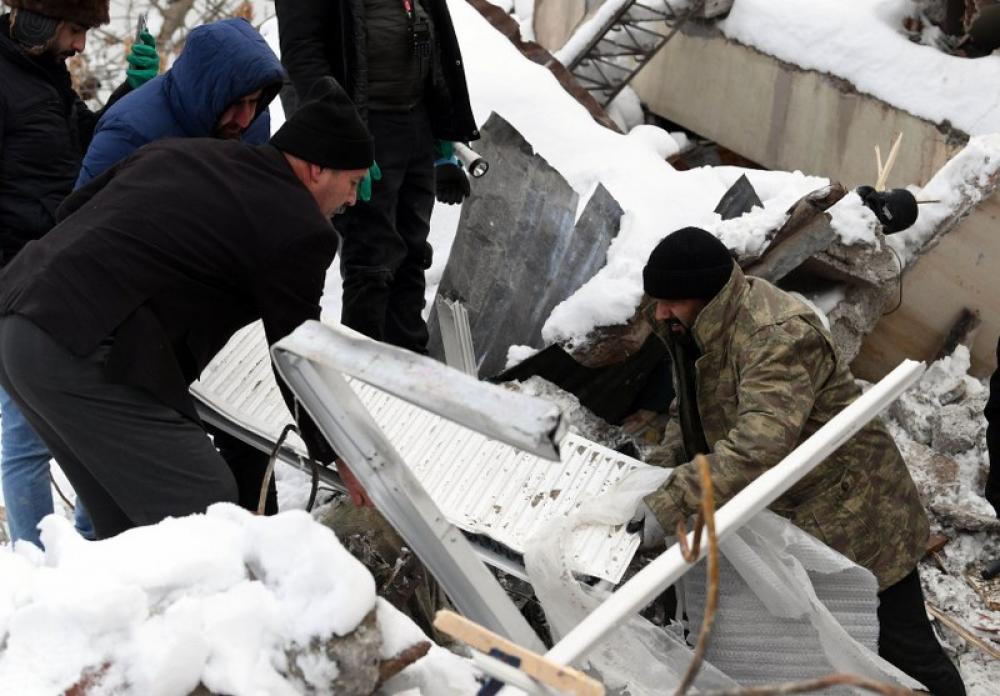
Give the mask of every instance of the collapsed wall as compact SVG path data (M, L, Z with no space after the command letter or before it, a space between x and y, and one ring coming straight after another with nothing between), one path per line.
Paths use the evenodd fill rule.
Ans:
M904 142L888 183L892 186L924 186L969 143L969 133L949 123L918 116L858 89L847 81L818 70L804 69L727 37L713 24L687 23L631 84L652 112L704 136L770 169L815 173L851 187L873 183L876 173L873 145L881 144L883 153L899 132ZM996 337L1000 332L1000 296L990 291L992 270L1000 258L1000 239L993 232L1000 202L994 195L982 195L962 213L961 220L949 228L950 234L906 270L899 309L878 322L853 365L856 373L871 380L884 374L905 357L933 360L957 319L967 310L979 313L983 323L972 342L972 372L982 377L993 369ZM551 52L559 48L597 3L574 0L537 0L534 27L537 40ZM931 206L921 206L921 215L931 212ZM991 192L985 181L982 191ZM932 96L934 86L925 87Z

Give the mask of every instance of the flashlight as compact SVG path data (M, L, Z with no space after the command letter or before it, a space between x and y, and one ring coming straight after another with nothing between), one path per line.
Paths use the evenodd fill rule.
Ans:
M479 178L485 175L489 169L489 163L477 153L469 147L457 141L454 145L454 153L459 159L473 178Z

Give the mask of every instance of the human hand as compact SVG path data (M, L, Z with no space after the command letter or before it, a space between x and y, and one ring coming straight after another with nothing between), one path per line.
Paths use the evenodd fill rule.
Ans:
M626 527L626 531L640 534L640 549L645 550L650 550L662 547L665 543L666 533L656 516L644 501L640 501L632 518Z
M373 163L364 177L358 184L358 191L357 198L364 202L370 202L372 194L373 181L379 181L383 178L380 168L377 163L373 161Z
M336 462L337 471L345 485L348 493L353 503L357 507L376 507L361 484L344 462L343 460L338 458Z
M139 35L139 40L134 43L126 59L130 67L126 71L128 84L134 89L139 87L155 77L158 73L160 61L156 48L155 38L148 31L144 30Z

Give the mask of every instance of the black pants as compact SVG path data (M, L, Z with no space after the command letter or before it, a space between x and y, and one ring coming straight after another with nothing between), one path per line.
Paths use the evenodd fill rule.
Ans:
M879 644L879 655L902 671L921 682L936 696L965 696L965 687L960 675L939 644L927 617L918 573L915 568L909 575L879 594L878 618L880 623Z
M167 406L142 389L107 381L104 366L109 347L103 346L87 357L77 357L35 324L17 315L0 317L0 381L53 454L87 508L99 538L108 538L132 527L156 523L169 516L182 516L203 511L214 502L238 502L238 488L231 470L200 425Z
M269 459L268 454L217 428L206 424L206 431L212 435L215 446L229 467L237 484L239 505L255 513L258 508L261 488ZM265 500L264 514L268 516L277 514L278 510L277 494L274 476L270 480Z
M429 333L423 318L425 283L424 273L431 263L433 250L427 241L435 193L433 137L425 107L420 106L409 112L370 112L369 127L374 140L375 159L382 171L382 181L374 182L371 201L358 203L333 222L343 237L340 251L343 282L342 323L369 337L425 354Z

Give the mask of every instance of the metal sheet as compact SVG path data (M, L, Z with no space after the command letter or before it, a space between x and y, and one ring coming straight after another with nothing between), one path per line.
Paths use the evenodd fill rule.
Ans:
M479 376L488 377L498 374L505 366L510 345L542 347L541 328L555 306L574 293L606 263L607 250L618 229L622 209L602 185L597 188L577 222L578 196L558 172L534 152L530 144L507 122L494 113L482 130L483 139L477 143L477 150L492 163L489 184L463 204L459 226L439 288L438 296L461 301L468 311ZM443 361L444 355L435 308L431 308L429 354Z
M499 443L353 379L351 384L380 427L451 522L467 532L486 536L520 554L526 539L547 520L575 509L581 501L607 490L629 470L647 465L572 434L561 441L561 462L555 463ZM274 441L290 418L275 381L260 323L239 331L191 388L196 397L242 426ZM579 536L571 554L577 572L618 583L638 546L638 539L620 528L596 528ZM301 441L294 444L304 454Z

